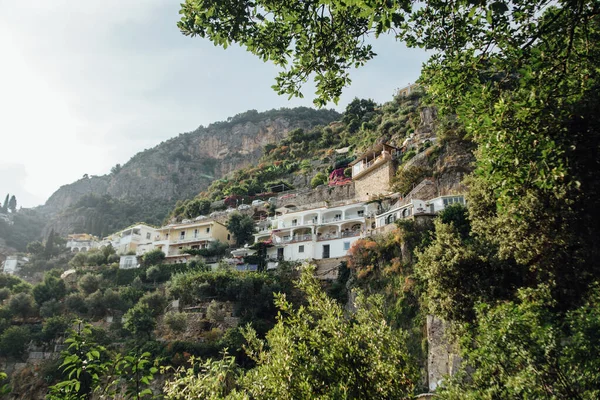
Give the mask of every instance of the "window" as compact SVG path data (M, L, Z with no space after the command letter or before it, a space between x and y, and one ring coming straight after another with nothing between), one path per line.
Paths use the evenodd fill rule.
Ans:
M297 219L293 219L292 222L292 226L297 226Z
M298 249L299 254L300 253L304 253L304 245L300 245Z
M229 234L227 234L227 239L228 241L231 240L231 235Z
M335 220L341 220L342 215L340 214L335 214L334 219Z
M185 238L185 231L181 231L180 234L180 240L184 240Z
M207 227L206 229L206 233L210 233L210 227Z
M350 249L350 242L344 242L343 245L343 249L346 251Z
M146 239L149 240L151 239L151 234L149 231L146 235Z
M359 217L365 216L364 215L364 210L358 210L358 211L357 213Z
M198 236L199 231L198 229L194 229L194 238L197 238Z

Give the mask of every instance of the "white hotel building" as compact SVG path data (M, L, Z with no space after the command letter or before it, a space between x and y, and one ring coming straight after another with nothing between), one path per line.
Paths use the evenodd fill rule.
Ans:
M267 249L268 260L300 261L305 260L320 260L346 257L352 244L361 237L388 232L396 227L395 221L421 215L432 216L454 203L465 204L464 195L439 196L430 200L406 199L397 203L388 210L382 213L377 203L366 204L362 202L331 207L322 207L300 210L290 210L283 208L276 210L278 215L258 222L258 231L255 235L255 242L265 242L273 245Z
M273 247L269 248L267 254L270 259L284 260L288 261L315 260L344 257L353 243L367 231L367 218L376 214L377 204L366 204L361 202L333 207L322 207L302 210L298 211L285 209L278 209L278 216L262 221L258 225L258 232L255 236L255 241L271 243Z

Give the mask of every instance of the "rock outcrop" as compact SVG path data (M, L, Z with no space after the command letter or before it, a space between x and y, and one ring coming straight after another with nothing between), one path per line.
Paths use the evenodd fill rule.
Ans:
M112 173L107 175L85 177L75 182L61 187L47 201L43 209L54 215L60 214L60 218L54 218L45 231L52 229L62 234L70 233L79 226L86 225L81 215L70 215L69 208L75 205L86 195L109 196L117 201L143 203L145 208L152 208L153 201L160 206L161 211L175 204L177 200L193 197L206 188L215 179L221 178L231 171L257 162L266 144L275 143L285 138L290 131L299 128L310 129L318 125L325 125L339 118L339 114L332 110L315 110L307 108L274 110L260 113L253 110L236 116L225 122L218 122L172 138L150 149L138 153L120 168L114 168Z

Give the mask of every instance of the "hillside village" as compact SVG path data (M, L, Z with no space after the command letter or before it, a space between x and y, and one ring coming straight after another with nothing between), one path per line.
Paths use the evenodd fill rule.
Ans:
M404 154L402 150L382 142L362 154L349 164L352 172L351 177L340 184L335 178L335 171L331 174L329 182L321 187L305 191L285 190L275 196L261 201L260 196L250 204L242 204L237 207L213 212L207 216L202 215L156 228L143 224L137 224L101 239L85 233L69 235L66 245L73 253L112 246L121 257L119 265L123 269L139 267L141 258L147 252L157 249L163 252L167 263L184 263L195 257L185 251L209 248L211 243L216 241L233 246L235 242L232 233L227 230L226 223L229 213L236 212L250 216L255 222L254 243L266 245L267 249L264 260L268 269L277 267L277 261L304 262L314 261L321 269L336 271L337 264L345 260L352 244L358 239L384 232L398 220L408 218L415 219L430 218L454 203L465 204L464 193L453 193L447 190L440 197L440 190L431 178L426 178L405 195L391 192L390 188L397 166L397 161ZM214 268L218 268L219 262L224 262L239 270L257 270L259 265L246 263L243 255L254 255L256 250L232 249L229 257L203 259ZM336 274L323 274L334 279Z

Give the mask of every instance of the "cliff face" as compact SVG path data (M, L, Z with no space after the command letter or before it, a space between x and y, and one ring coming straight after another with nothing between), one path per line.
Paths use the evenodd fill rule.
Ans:
M75 206L79 207L78 202L87 195L108 196L116 201L130 203L143 203L146 213L132 216L135 222L144 219L155 223L163 217L159 216L178 200L193 197L208 187L212 180L217 179L236 169L255 163L261 155L263 146L269 143L276 143L286 137L290 131L298 128L309 129L317 125L323 125L339 118L339 114L331 110L314 110L305 108L274 110L263 113L252 111L232 117L226 122L218 122L178 136L137 154L119 169L108 175L84 178L58 189L47 201L44 207L46 211L57 215L45 231L52 229L64 235L86 226L86 217L74 212ZM160 211L151 209L153 203L160 207ZM137 213L134 206L130 212Z

